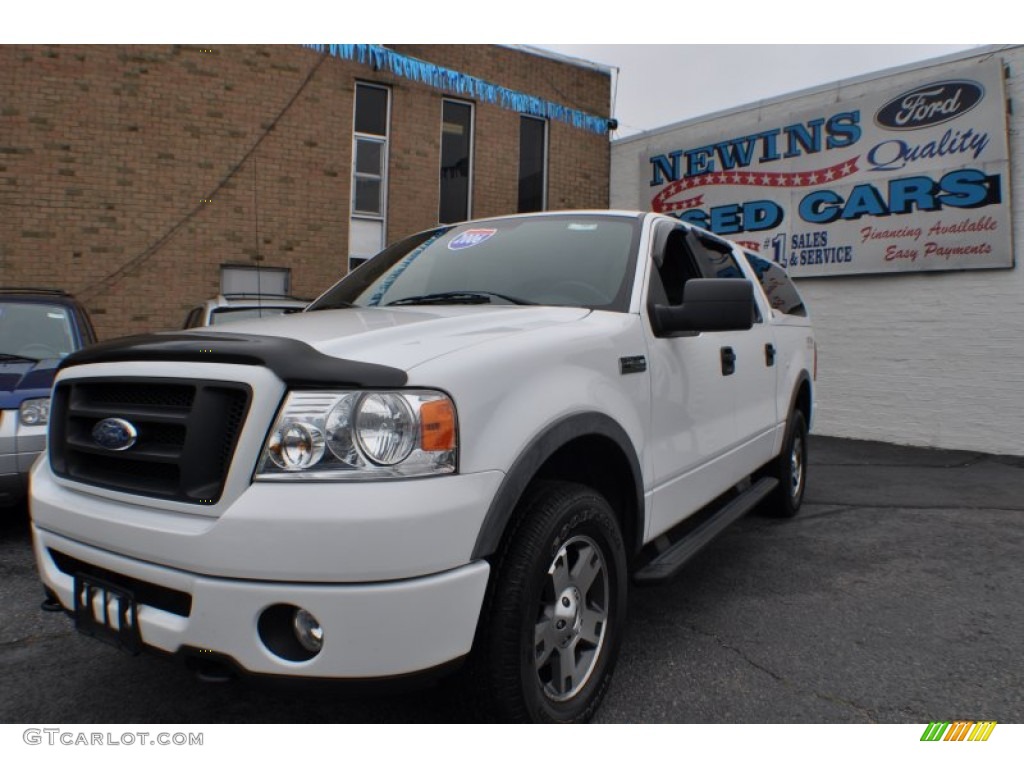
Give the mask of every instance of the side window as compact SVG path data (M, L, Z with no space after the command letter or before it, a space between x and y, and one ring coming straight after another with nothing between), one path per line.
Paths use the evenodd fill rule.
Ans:
M793 282L784 269L777 264L766 260L749 251L743 251L758 279L771 307L785 314L806 317L807 313L802 299Z
M652 252L653 266L648 294L648 301L651 306L656 304L674 306L682 305L685 282L691 278L701 276L688 246L686 229L666 224L659 224L655 234Z
M732 244L707 233L691 232L689 237L702 277L709 278L732 279L746 279L732 251ZM755 303L755 323L763 323L763 317L760 309Z
M733 254L731 244L712 235L686 229L682 227L659 223L655 233L652 251L653 266L648 294L648 305L678 306L682 304L686 282L694 278L747 279ZM760 308L755 305L755 323L763 323L763 318Z
M743 273L732 254L731 245L727 242L704 234L690 233L689 240L702 277L709 278L738 278L743 279Z

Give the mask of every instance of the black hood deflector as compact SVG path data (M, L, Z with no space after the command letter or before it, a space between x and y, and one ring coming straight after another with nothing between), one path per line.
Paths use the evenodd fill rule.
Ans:
M268 368L290 387L308 387L321 388L337 386L369 388L391 388L405 386L408 377L403 370L381 365L337 358L323 354L304 342L288 338L247 334L217 333L158 333L126 337L90 346L68 356L61 362L60 370L84 364L135 361L201 362L259 366Z

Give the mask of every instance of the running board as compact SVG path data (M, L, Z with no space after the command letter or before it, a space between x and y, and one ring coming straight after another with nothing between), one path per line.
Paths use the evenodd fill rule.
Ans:
M660 582L671 578L696 554L735 521L746 514L768 496L778 485L778 479L765 477L753 484L692 531L666 549L633 576L634 581L639 584L650 584Z

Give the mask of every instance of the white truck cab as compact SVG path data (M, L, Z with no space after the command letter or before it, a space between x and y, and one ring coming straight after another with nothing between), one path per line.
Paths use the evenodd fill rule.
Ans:
M126 338L95 346L65 359L54 387L47 459L36 463L30 487L34 547L50 606L73 614L78 629L135 653L148 649L182 657L210 676L220 669L255 675L371 680L445 671L468 659L475 683L502 720L581 721L591 718L608 687L623 632L628 585L667 579L729 523L759 504L783 515L796 514L806 485L807 433L811 418L815 347L807 312L783 269L720 238L671 218L648 213L596 211L523 215L441 226L394 244L336 284L301 313L218 328Z

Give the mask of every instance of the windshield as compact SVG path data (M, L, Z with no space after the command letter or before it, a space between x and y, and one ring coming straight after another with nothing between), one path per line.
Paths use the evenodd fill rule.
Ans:
M534 304L627 311L640 227L638 217L562 214L531 217L496 219L442 228L417 234L392 246L350 274L309 307L313 310L352 306L382 306L426 304Z
M68 309L58 304L32 303L17 301L0 301L0 355L7 357L14 356L34 360L62 357L77 349Z

